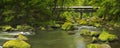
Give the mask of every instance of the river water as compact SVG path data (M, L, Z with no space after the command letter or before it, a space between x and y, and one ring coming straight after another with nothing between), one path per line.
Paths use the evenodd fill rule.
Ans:
M69 35L65 32L67 31L55 30L57 31L39 31L35 34L37 35L28 36L29 40L29 42L32 46L32 48L85 48L85 44L83 40L82 41L82 37L75 35ZM81 39L80 40L80 38L81 38Z
M81 28L80 26L79 30L75 31L70 31L73 32L77 32L75 34L71 35L68 34L67 31L58 30L44 31L37 31L35 35L28 35L26 36L30 39L27 41L31 46L31 48L86 48L86 42L85 42L83 37L81 37L79 32ZM112 48L120 48L120 37L119 40L114 42L111 42L110 44ZM118 28L113 31L109 31L112 33L118 35L119 38L120 36L120 32L119 28ZM8 40L6 40L0 39L0 45L1 45L6 41ZM84 27L86 28L85 25Z

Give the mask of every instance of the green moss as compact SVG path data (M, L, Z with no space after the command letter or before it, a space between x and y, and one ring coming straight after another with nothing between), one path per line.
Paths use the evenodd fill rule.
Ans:
M78 23L81 25L86 25L87 23L86 19L81 19L81 21L80 19Z
M88 43L87 48L98 48L98 44L89 44Z
M111 34L110 34L107 32L103 31L98 38L102 41L112 41L118 38L116 37L118 36Z
M82 29L80 32L81 35L86 35L91 36L95 36L99 35L99 32L93 31L91 31L87 29Z
M99 23L94 23L94 26L99 27L102 25Z
M3 44L3 48L30 48L30 46L27 42L20 40L12 40L8 41Z
M19 34L16 40L10 40L6 42L3 44L3 48L30 48L30 45L26 42L23 40L28 40L26 36L24 36L21 34Z
M100 33L95 31L91 31L90 34L90 36L96 36L100 34Z
M29 39L25 36L21 34L19 34L17 38L19 40L27 40Z
M111 48L110 45L106 44L89 44L88 43L87 48Z
M92 42L96 42L97 40L97 38L96 37L92 37Z
M17 28L15 29L22 31L26 31L27 30L28 31L33 30L33 27L32 27L28 25L17 25Z
M81 35L90 35L90 31L86 29L82 29L80 32Z
M72 23L68 21L69 22L65 22L62 26L63 31L64 30L68 30L72 28L71 27L74 25Z
M1 27L2 29L2 31L7 31L10 30L8 31L15 29L13 28L9 25L6 25Z

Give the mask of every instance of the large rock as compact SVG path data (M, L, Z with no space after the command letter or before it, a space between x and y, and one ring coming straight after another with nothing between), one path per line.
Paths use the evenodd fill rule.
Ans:
M107 44L89 44L88 43L87 48L111 48L111 46Z
M101 32L91 31L87 29L82 29L80 32L81 35L85 35L92 36L98 36L100 33Z
M27 42L20 40L12 40L8 41L3 44L3 48L30 48L30 46Z
M102 41L112 41L117 39L117 36L112 34L110 34L107 32L102 32L99 36L98 38Z

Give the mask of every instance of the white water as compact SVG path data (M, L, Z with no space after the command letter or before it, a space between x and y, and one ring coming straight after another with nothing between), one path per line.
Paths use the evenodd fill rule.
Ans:
M97 28L92 26L79 26L78 29L77 33L75 35L75 40L76 48L86 48L86 44L84 40L83 39L85 38L81 37L80 33L81 29L87 29L91 31L94 30L98 29Z
M36 33L30 32L1 32L0 35L0 39L7 40L16 40L18 38L10 37L11 36L15 36L20 34L27 35L34 35Z
M79 26L78 29L79 32L81 29L87 29L91 31L93 30L97 30L97 28L93 26Z
M1 32L0 35L16 35L20 34L27 35L34 35L36 33L30 32Z

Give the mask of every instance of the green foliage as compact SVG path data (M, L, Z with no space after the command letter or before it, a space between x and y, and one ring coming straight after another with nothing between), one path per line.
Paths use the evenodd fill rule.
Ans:
M31 47L27 42L20 40L12 40L8 41L3 44L3 48L30 48Z
M77 6L81 5L84 0L80 1L82 0L58 0L57 5L70 6Z
M81 19L81 21L80 19L78 23L81 25L85 25L89 22L86 21L86 19Z
M111 34L107 33L109 32L103 31L99 36L98 38L102 41L112 41L118 38L116 37L118 36Z
M98 0L92 0L92 1L90 1L89 3L94 6L101 7L98 10L97 14L98 16L102 16L106 18L106 17L109 17L111 19L111 17L113 17L112 19L116 20L116 19L119 19L119 16L120 15L119 12L120 12L119 6L120 6L120 4L119 3L120 1L117 0L100 0L98 1ZM107 15L107 16L106 15ZM114 16L114 17L113 16Z
M41 25L37 22L43 21L41 22L46 21L53 20L54 17L52 17L52 13L51 9L50 9L53 2L53 0L43 0L45 1L41 0L17 0L19 1L11 0L7 1L9 0L1 0L0 3L1 8L0 11L1 12L0 17L1 23L0 21L1 24L5 24L9 25L7 24L12 25L24 24L33 25Z
M67 11L65 12L60 15L61 17L66 19L68 21L75 22L77 17L78 19L79 17L79 13L73 12L69 12Z

